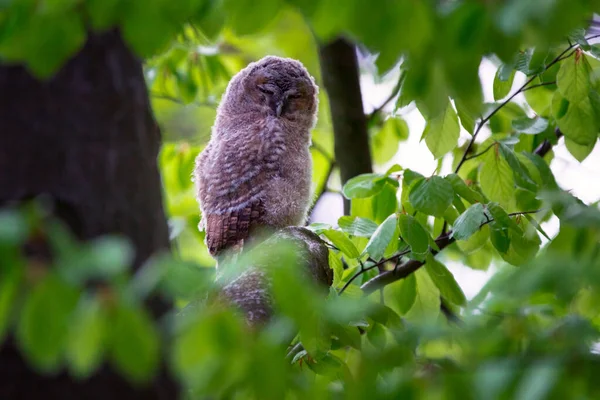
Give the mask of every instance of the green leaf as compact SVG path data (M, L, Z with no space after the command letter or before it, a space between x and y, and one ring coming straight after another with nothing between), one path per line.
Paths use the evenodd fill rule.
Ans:
M367 253L373 260L378 261L382 258L387 247L394 237L394 233L397 225L397 215L392 214L379 226L367 244L363 253Z
M490 237L490 231L487 224L482 227L466 240L457 240L456 242L461 251L468 255L482 248L487 242Z
M425 140L428 147L436 159L440 158L450 151L454 149L457 145L460 134L460 128L457 115L451 104L448 104L444 112L428 121L422 136Z
M374 323L370 330L367 333L367 338L371 344L375 347L380 350L384 349L387 342L385 329L384 329L383 325L378 323Z
M495 221L490 224L490 239L493 245L498 251L500 253L505 253L509 250L510 244L510 236L508 230Z
M541 242L539 237L535 231L532 235L528 234L523 235L517 233L513 230L509 230L508 233L510 241L510 246L506 252L499 251L502 258L507 262L513 265L518 266L529 262L538 252ZM523 225L527 224L527 220L524 218L520 218L520 224ZM523 232L527 232L526 226L522 226Z
M454 224L452 232L452 237L458 240L466 240L479 230L482 225L487 221L483 205L479 203L474 204L458 217Z
M412 252L418 255L425 254L429 248L429 240L430 236L420 223L412 216L401 214L398 218L400 233L403 239L411 248Z
M381 128L371 139L372 145L371 147L374 160L376 164L383 164L390 160L397 152L399 142L408 139L409 131L406 121L398 117L389 117L383 124Z
M537 220L530 215L528 214L524 214L524 216L536 229L539 232L549 241L553 240L548 236L548 235L537 221Z
M99 366L101 362L106 343L106 339L109 321L106 314L97 298L89 298L80 302L79 306L74 315L69 327L69 331L68 340L66 348L66 355L71 373L78 378L84 378L90 376Z
M499 144L495 144L493 148L487 152L482 168L480 170L479 179L482 191L490 200L495 201L505 208L510 210L515 202L514 197L514 190L515 184L512 170L507 161L503 158L498 150Z
M347 199L370 197L378 193L382 190L386 183L387 182L383 179L385 176L381 174L362 174L348 180L341 191Z
M561 95L571 102L578 102L588 97L588 94L591 88L590 81L590 66L586 58L585 54L576 51L575 55L561 62L561 67L557 75L557 85Z
M514 230L518 233L522 234L522 231L518 224L514 221L498 203L494 202L487 203L487 208L492 217L497 224L503 227L509 228Z
M323 232L323 233L332 243L335 246L346 255L351 258L359 258L360 254L357 249L353 242L342 232L337 230L330 229Z
M339 283L341 282L344 271L343 264L339 256L331 249L329 249L328 256L328 263L334 274L333 282L332 287L338 287Z
M40 370L48 372L57 371L60 366L64 353L66 343L70 317L76 305L79 294L76 289L66 284L53 275L48 275L44 280L34 287L27 297L22 309L17 330L17 340L22 351L28 361Z
M442 217L447 208L451 205L454 193L451 183L438 176L432 176L431 178L427 178L416 182L411 188L409 196L409 200L415 209L428 215L432 215L438 217Z
M515 71L511 66L504 64L498 68L493 83L493 90L494 100L500 100L508 95L512 87L514 81Z
M569 152L574 158L580 162L583 162L592 152L596 144L596 140L592 143L586 145L582 145L575 142L569 138L565 136L565 143L566 147Z
M456 174L449 174L444 178L451 184L454 191L458 195L472 204L479 202L484 202L483 196L478 192L472 189L465 183L461 177Z
M11 267L2 267L0 275L0 344L1 344L10 326L16 310L15 306L19 293L23 278L23 265L16 264ZM6 254L2 254L2 257L6 257Z
M111 322L109 333L109 342L110 360L119 372L135 383L141 383L149 381L158 369L160 358L160 338L156 327L151 317L145 309L121 304L114 310L114 318Z
M426 271L421 268L414 273L416 279L417 295L414 303L409 312L404 315L409 320L416 321L414 320L428 319L436 316L439 314L440 306L440 292Z
M530 90L526 90L524 93L525 98L530 107L534 110L537 115L544 117L549 117L551 114L551 110L552 98L554 94L553 86L551 84L547 86L540 86ZM537 78L532 81L532 85L538 85L542 83L541 78Z
M346 233L353 236L364 237L371 237L378 227L378 225L374 222L369 219L365 218L349 216L344 216L339 218L338 223L341 230Z
M455 99L455 103L457 112L460 122L464 129L472 135L474 132L475 126L475 122L478 118L478 113L473 111L467 104L459 99Z
M417 292L416 291L416 279L414 274L410 274L410 275L396 283L386 288L386 295L392 305L394 305L401 314L406 314L412 307L416 299Z
M453 274L440 262L431 254L428 254L425 268L432 280L438 288L442 297L455 304L463 307L466 303L466 298L462 290L454 278Z
M518 132L528 134L538 134L544 132L548 127L548 120L539 116L534 118L521 118L513 120L512 125L514 129Z
M121 33L127 42L138 56L146 58L153 56L161 49L165 48L174 36L179 28L179 26L176 22L166 18L158 2L126 2L126 7L121 20Z
M118 22L119 18L119 13L122 9L120 0L86 0L85 4L92 28L95 30L104 30L109 28Z
M552 104L553 114L557 120L557 124L565 136L575 143L582 145L589 145L595 142L598 136L599 125L596 114L589 97L583 99L576 102L571 102L561 96L557 90L554 95Z
M258 32L274 19L283 5L283 0L223 0L223 9L227 16L227 23L237 35L246 35L252 33Z
M528 170L521 162L515 154L513 150L503 143L500 143L499 146L500 152L502 156L508 163L513 172L513 176L516 184L520 187L535 193L538 188L536 184L530 176Z

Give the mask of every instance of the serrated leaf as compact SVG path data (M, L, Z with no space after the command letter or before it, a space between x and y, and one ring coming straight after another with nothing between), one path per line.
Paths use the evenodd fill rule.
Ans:
M460 133L460 128L457 115L451 104L448 104L444 112L437 116L427 122L425 129L423 133L423 137L428 147L436 159L440 158L457 146Z
M349 216L344 216L339 218L338 223L339 227L346 233L353 236L364 237L371 237L378 227L378 225L374 222L369 219L365 218Z
M409 196L409 200L415 209L428 215L432 215L438 217L442 217L447 208L451 205L454 193L451 183L438 176L434 176L416 182L411 188Z
M380 178L385 178L385 176L381 174L362 174L348 180L341 191L347 199L370 197L380 192L384 188L386 181Z
M591 88L590 81L590 74L591 68L586 58L585 54L576 51L575 55L561 62L561 66L557 76L557 85L561 95L571 102L578 102L588 97L588 94Z
M482 225L487 221L483 205L479 203L476 203L471 206L463 213L458 217L453 226L452 237L458 240L466 240L479 230Z
M78 378L82 378L90 376L99 366L102 361L102 357L104 352L109 321L105 312L101 307L100 303L95 297L81 302L70 324L66 354L71 373Z
M397 224L397 215L392 214L380 225L370 239L365 248L363 254L367 253L373 260L378 261L382 258L385 251L392 239L394 239L394 234Z
M511 209L515 201L513 197L515 184L512 170L509 164L501 155L498 149L499 144L495 144L493 148L486 154L485 160L479 174L479 180L481 188L486 197L501 204L504 208Z
M244 0L223 0L223 9L227 17L228 24L237 35L245 35L257 32L264 28L270 22L274 19L283 5L283 0L260 0L256 1Z
M141 383L149 381L153 376L159 366L160 354L160 340L157 329L152 319L145 309L126 306L121 304L114 311L114 318L111 322L109 334L109 342L110 360L119 372L135 383Z
M483 196L478 192L472 189L465 183L461 177L456 174L448 174L445 178L452 186L454 192L464 199L471 203L482 202L484 201Z
M354 244L343 232L331 229L330 229L323 232L323 233L332 243L335 246L346 255L351 258L358 258L360 254Z
M493 90L494 100L498 100L504 98L509 94L512 87L514 81L515 71L511 66L504 64L497 69L493 83Z
M398 222L400 230L400 233L404 241L411 247L411 251L416 254L425 254L429 248L429 240L430 236L420 223L412 216L402 214L398 216Z
M428 254L425 268L432 280L438 288L442 297L455 304L463 307L466 303L466 298L462 290L456 281L452 273L440 262L431 254Z

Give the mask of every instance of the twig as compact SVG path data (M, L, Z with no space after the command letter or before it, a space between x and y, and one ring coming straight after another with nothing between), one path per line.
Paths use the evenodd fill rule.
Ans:
M471 156L465 157L465 161L473 159L478 157L484 154L492 148L497 143L495 142L490 145L484 150L481 152Z
M556 81L551 81L549 82L545 82L538 84L533 85L526 88L521 91L523 92L540 87L545 86L552 85L556 84Z
M376 116L397 96L399 92L402 85L403 79L404 74L402 72L397 82L391 93L388 97L380 106L376 108L368 115L367 120L367 124L371 123Z
M510 102L514 97L523 92L532 81L542 73L546 71L554 65L564 59L563 56L571 50L576 45L570 45L545 67L544 67L543 71L530 77L519 89L497 107L486 117L479 122L475 131L460 161L455 170L456 174L467 160L467 156L483 126L500 110ZM568 58L571 54L564 58ZM600 37L600 34L595 36ZM592 38L591 36L588 40Z
M382 260L366 268L363 267L348 280L339 292L338 294L341 295L354 280L364 273L368 271L378 267L384 264L389 261L398 260L403 256L411 252L409 250L405 250L385 259ZM396 267L397 269L397 264Z

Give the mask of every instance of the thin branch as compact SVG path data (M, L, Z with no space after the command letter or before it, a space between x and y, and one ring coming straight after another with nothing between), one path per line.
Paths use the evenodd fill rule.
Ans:
M523 92L534 79L557 63L564 59L563 56L577 45L570 45L547 65L544 67L543 71L537 74L533 75L516 91L491 112L488 116L484 118L479 122L475 131L460 161L455 170L456 174L467 160L467 156L483 126L498 112L518 95ZM571 54L564 58L568 58ZM599 37L600 35L595 35Z
M526 88L521 91L523 92L528 91L539 87L552 85L556 84L556 81L552 81L548 82L545 82L538 84L533 85Z
M494 142L481 152L471 156L465 157L465 161L467 161L478 157L484 154L492 148L497 143L495 142Z
M367 295L391 283L405 278L420 268L425 264L423 261L415 260L410 260L405 263L394 270L385 272L373 278L361 286L362 291ZM440 251L431 250L431 254L436 255L456 240L452 236L452 230L448 234L439 236L435 241ZM513 216L538 213L542 210L537 210L517 212L508 214L509 216ZM481 224L479 228L495 220L486 216L487 220Z
M384 259L366 268L363 267L348 280L339 292L338 294L341 295L354 280L364 273L368 271L378 267L384 264L389 261L398 260L403 256L411 252L409 250L405 250L394 255L390 257ZM396 267L397 269L397 264Z
M401 88L403 79L403 74L401 74L396 84L391 93L388 97L380 106L376 108L368 115L367 120L367 124L371 123L376 116L397 96Z
M534 80L538 75L533 75L515 92L508 98L492 111L488 116L484 118L479 122L475 131L461 159L454 172L458 173L465 161L467 161L467 156L475 141L479 133L485 124L498 112L511 101L515 97L522 92L522 90Z

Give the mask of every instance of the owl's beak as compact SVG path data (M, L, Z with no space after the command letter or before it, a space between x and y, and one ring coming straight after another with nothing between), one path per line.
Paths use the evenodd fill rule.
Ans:
M283 110L283 108L285 104L285 99L281 99L277 101L276 106L276 116L279 117L280 117Z

